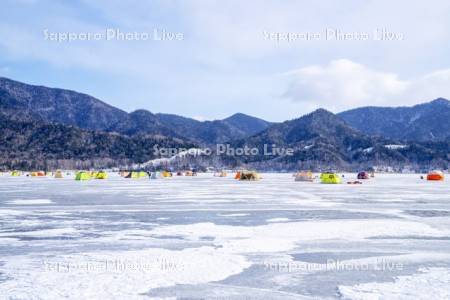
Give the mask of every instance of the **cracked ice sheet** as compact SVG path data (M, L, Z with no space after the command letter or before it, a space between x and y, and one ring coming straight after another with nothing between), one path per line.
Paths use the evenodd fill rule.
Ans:
M70 294L69 298L86 298L76 292L77 283L90 291L90 298L112 298L111 291L123 298L138 298L152 289L154 295L172 297L180 284L193 284L180 290L179 297L189 295L190 289L207 298L214 284L217 297L228 295L224 291L258 298L256 291L263 289L273 292L281 291L287 293L276 298L289 299L290 295L310 295L314 298L336 298L338 286L354 287L358 284L392 281L398 277L417 273L419 267L449 266L450 258L439 254L449 253L450 245L448 238L449 219L446 215L432 216L436 210L450 211L448 196L450 192L449 181L434 184L418 179L418 175L380 175L358 186L347 185L327 186L316 183L296 183L289 174L268 174L259 182L245 183L226 178L213 178L208 174L201 174L196 178L177 178L155 181L144 180L130 181L113 176L105 182L76 182L72 179L56 180L10 179L5 177L0 188L0 221L3 231L0 262L0 286L6 284L13 289L22 286L27 288L9 295L25 298L60 298L50 291L57 290ZM147 284L138 278L132 282L124 278L124 292L120 294L122 274L89 274L79 271L69 276L42 271L42 261L100 261L107 257L125 260L146 257L146 249L160 249L147 259L163 256L177 262L184 255L195 263L201 258L211 262L211 268L232 265L232 271L215 270L208 279L196 274L196 268L181 281L164 273L168 270L154 270L165 280ZM325 260L334 257L331 252L347 252L346 263L375 263L381 258L403 262L407 269L404 273L387 272L386 276L379 276L372 272L288 273L272 273L260 266L261 262L293 261L295 253L301 250L306 258L321 255ZM15 199L50 199L51 205L28 205L10 204ZM16 231L23 237L19 243L10 232ZM167 292L157 292L154 288L167 286ZM97 291L90 287L91 281L96 283ZM109 291L108 280L116 286ZM410 210L422 212L411 216ZM204 257L214 257L214 262ZM362 257L359 261L348 259ZM40 234L31 232L41 230ZM375 257L370 260L363 257Z

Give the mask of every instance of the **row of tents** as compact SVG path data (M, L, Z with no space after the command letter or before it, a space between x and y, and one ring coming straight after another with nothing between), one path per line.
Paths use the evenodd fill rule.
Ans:
M148 178L152 179L165 178L169 178L173 177L172 172L166 170L161 172L129 171L122 171L118 173L124 178L133 179ZM95 179L108 179L108 173L104 171L80 171L75 174L75 180L79 181ZM238 180L249 181L255 181L261 179L261 176L255 171L240 170L235 174L234 178ZM342 177L333 172L325 172L320 174L320 182L326 184L338 184L342 183ZM56 178L62 178L66 175L72 175L69 173L64 174L62 171L47 173L43 171L36 171L25 174L26 176L37 177L43 177L50 176ZM295 174L294 173L295 181L312 182L316 179L311 171L302 171ZM427 174L426 179L430 181L442 181L445 177L443 171L433 170ZM373 172L362 171L357 174L357 180L366 180L374 177L375 176ZM178 176L196 176L198 172L192 171L181 172L180 171L175 174ZM227 177L227 173L225 171L222 171L214 173L214 177ZM11 172L11 176L20 176L24 174L16 170ZM357 181L347 183L362 183Z
M64 176L63 172L59 170L54 172L48 172L48 173L44 171L34 171L29 173L25 173L20 171L19 171L16 170L12 171L10 175L14 177L18 177L23 175L29 177L48 177L48 176L56 178L63 178ZM66 173L66 175L70 175L70 173Z
M119 175L124 178L133 179L148 178L152 179L165 178L169 178L173 177L173 173L169 171L165 170L166 171L159 172L155 172L135 171L123 171L119 172Z
M338 184L342 183L341 176L333 172L324 172L326 173L321 173L320 178L321 183L328 184ZM314 177L313 173L310 171L302 171L295 174L294 175L295 181L306 182L312 182L318 177Z
M123 171L119 172L119 175L124 178L134 179L145 178L155 179L160 178L169 178L173 176L172 172L165 170L160 172L133 171ZM36 171L28 173L24 173L20 171L15 170L10 173L11 176L16 177L24 175L28 177L45 177L64 178L64 176L68 176L72 174L68 172L65 174L61 171L52 172ZM75 173L75 180L80 181L84 180L99 179L108 179L108 173L104 171L79 171ZM176 174L178 176L197 176L197 171L189 171L181 172L181 171Z
M328 184L338 184L342 183L342 177L337 174L333 172L325 172L320 174L320 179L321 183ZM302 171L295 174L294 173L295 181L311 182L315 179L311 171ZM440 181L444 180L444 173L441 171L433 170L428 173L426 179L430 181ZM374 173L370 172L362 171L357 174L357 180L366 180L375 177ZM353 184L359 184L363 182L357 181L348 182L346 183Z

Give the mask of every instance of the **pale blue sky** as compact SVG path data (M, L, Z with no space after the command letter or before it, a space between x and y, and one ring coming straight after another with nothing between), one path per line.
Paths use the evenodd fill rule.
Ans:
M439 97L450 97L450 1L444 1L331 1L174 1L70 1L8 0L2 1L0 13L0 75L29 83L71 89L89 94L127 111L142 108L155 112L175 113L191 117L211 119L227 117L237 111L276 121L294 118L321 106L335 112L362 105L408 105L426 101ZM154 29L183 34L183 39L175 41L145 41L101 40L62 42L45 40L44 30L54 33L104 33L109 27L124 32L153 32ZM318 40L277 41L267 38L263 33L323 33L328 28L348 32L370 33L369 40L360 41L328 40L323 36ZM400 41L373 40L374 29L384 29L404 36Z

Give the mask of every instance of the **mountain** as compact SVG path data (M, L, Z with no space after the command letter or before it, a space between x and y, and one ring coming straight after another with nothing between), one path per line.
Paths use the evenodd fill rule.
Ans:
M260 119L242 114L236 114L226 119L222 120L200 122L196 120L179 116L167 114L154 114L146 110L139 110L129 113L109 105L91 96L73 91L26 84L6 78L0 78L0 108L1 112L16 120L41 121L49 123L56 123L75 126L83 129L113 132L131 136L138 134L143 134L154 136L176 137L182 139L189 139L197 143L204 144L222 143L237 138L243 138L263 130L268 127L270 123Z
M235 139L245 138L256 133L260 132L269 127L271 123L258 118L246 115L241 113L237 113L232 116L222 120L206 121L201 122L193 119L170 114L157 114L159 121L171 129L179 135L184 136L198 143L207 144L225 143Z
M0 149L0 167L8 169L54 169L58 168L77 169L101 168L123 166L144 162L155 158L153 146L177 148L187 148L194 147L194 144L188 144L183 141L171 138L159 137L151 137L147 135L138 135L131 137L113 133L85 130L77 127L53 123L45 123L41 121L21 121L9 118L4 114L0 114L0 134L1 138Z
M140 109L142 110L137 110L130 113L123 119L120 121L107 128L106 131L111 132L117 132L125 135L132 136L139 134L143 135L141 134L156 136L176 137L182 139L186 139L178 134L170 128L161 122L156 115L146 110Z
M8 113L18 119L34 119L63 124L76 126L80 128L94 130L104 130L110 127L114 124L127 118L127 113L88 95L72 91L62 89L40 86L30 85L0 77L0 108L3 113Z
M438 145L432 143L426 144L413 143L409 144L400 144L394 140L369 136L351 127L339 117L330 112L323 109L319 109L300 118L273 125L264 131L247 139L236 142L235 147L258 148L260 156L243 156L242 161L258 168L289 169L326 169L330 168L343 169L352 169L365 168L378 165L392 166L407 165L413 165L419 167L438 165L445 168L450 160L448 155L450 148L450 143L442 143ZM274 146L278 148L289 148L293 150L293 155L276 154L272 155L264 155L264 144L270 150Z
M258 149L257 153L232 154L215 153L197 158L205 166L222 166L236 168L242 167L277 170L314 169L360 169L372 166L412 167L416 169L440 168L448 169L450 160L449 100L441 99L413 107L391 108L379 108L371 107L352 110L336 115L321 108L300 118L280 123L270 123L263 120L239 113L222 120L200 122L196 120L171 114L154 114L146 110L139 110L129 113L111 106L93 97L72 91L29 85L0 77L0 167L28 169L45 168L82 168L129 165L156 159L153 147L170 148L212 147L215 143L228 143L233 148L244 148ZM272 147L292 150L292 156L282 152L273 152ZM187 161L182 161L186 165L195 165Z
M333 164L337 166L342 165L352 160L352 154L356 151L360 151L374 146L374 141L369 137L350 127L342 120L332 113L323 109L319 109L300 118L273 125L266 130L247 139L239 141L238 146L246 146L250 148L256 147L260 149L260 154L265 150L260 147L263 145L267 145L284 148L290 148L294 150L294 155L291 157L284 157L284 159L289 161L306 160L312 161L317 160L322 160L328 165ZM255 160L269 160L274 158L269 156L267 158L259 157Z
M337 114L351 126L369 135L377 135L397 139L415 141L442 141L450 137L450 101L442 97L430 102L409 107L398 107L394 108L388 107L367 107L357 108Z
M237 113L221 121L240 130L246 135L252 135L260 132L264 130L269 127L271 123L264 120L241 113Z

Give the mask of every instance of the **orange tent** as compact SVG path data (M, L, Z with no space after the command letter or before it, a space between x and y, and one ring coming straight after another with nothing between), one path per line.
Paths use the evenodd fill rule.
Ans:
M435 181L444 180L444 176L443 172L439 171L430 171L427 175L427 180Z
M46 175L44 171L39 171L35 172L31 172L31 176L34 177L42 177L46 176Z

